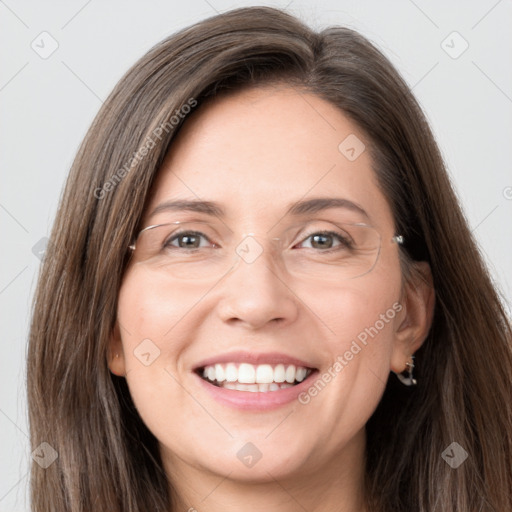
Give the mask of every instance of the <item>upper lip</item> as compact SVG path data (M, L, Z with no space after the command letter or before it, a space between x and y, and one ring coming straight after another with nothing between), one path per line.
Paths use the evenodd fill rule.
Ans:
M235 351L216 355L203 360L194 366L194 371L208 366L212 366L218 363L228 363L232 362L237 363L247 363L255 365L264 364L269 364L274 365L278 364L293 365L301 367L315 369L311 364L303 360L282 353L274 352L259 353L242 351Z

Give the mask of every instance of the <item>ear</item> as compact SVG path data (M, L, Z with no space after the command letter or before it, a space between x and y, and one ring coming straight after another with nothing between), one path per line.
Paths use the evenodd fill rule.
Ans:
M406 364L414 353L421 347L427 336L433 320L435 301L435 294L430 266L427 262L414 262L410 278L404 285L401 303L403 307L399 320L398 327L396 331L391 361L391 370L397 373L401 373L407 368Z
M126 373L125 368L125 362L123 349L121 339L119 325L117 321L116 322L109 341L109 346L107 359L107 363L110 370L114 375L119 376L125 376Z

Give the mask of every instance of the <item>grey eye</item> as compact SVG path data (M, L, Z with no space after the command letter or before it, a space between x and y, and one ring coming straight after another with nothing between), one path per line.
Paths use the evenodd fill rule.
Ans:
M165 247L190 248L195 249L205 246L201 244L201 238L203 238L209 242L209 239L203 233L196 231L181 232L183 233L174 234L171 238L166 241ZM173 244L174 241L178 241L178 245Z

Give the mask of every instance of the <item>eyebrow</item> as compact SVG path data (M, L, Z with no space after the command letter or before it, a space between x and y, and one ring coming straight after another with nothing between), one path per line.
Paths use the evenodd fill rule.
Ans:
M361 214L368 219L369 217L365 210L359 205L347 199L339 198L320 197L296 202L288 206L285 215L289 215L297 217L314 214L327 209L336 208L344 208ZM151 212L150 217L164 211L187 211L205 214L222 218L225 217L225 209L216 202L200 200L169 200L160 204Z

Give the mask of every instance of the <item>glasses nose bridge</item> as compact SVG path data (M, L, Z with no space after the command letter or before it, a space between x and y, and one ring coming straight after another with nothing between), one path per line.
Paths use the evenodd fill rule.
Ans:
M247 233L242 236L242 240L236 247L235 251L239 257L250 265L260 258L264 253L273 260L282 256L283 248L283 238L279 237L271 236L267 234L263 234Z

